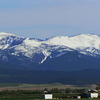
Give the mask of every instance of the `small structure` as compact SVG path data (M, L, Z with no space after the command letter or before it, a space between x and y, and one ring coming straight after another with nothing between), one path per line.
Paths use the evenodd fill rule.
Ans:
M80 99L81 99L81 96L73 96L73 98Z
M42 96L41 94L41 99L53 99L53 95L51 94L43 94Z
M98 93L90 93L90 98L98 98Z
M83 98L98 98L98 91L96 90L92 90L88 89L90 90L85 90L85 91L82 95Z

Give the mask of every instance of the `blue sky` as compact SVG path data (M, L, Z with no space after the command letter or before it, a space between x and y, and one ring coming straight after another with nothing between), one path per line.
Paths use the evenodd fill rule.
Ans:
M21 37L30 37L35 38L44 39L55 36L71 36L83 33L90 33L100 35L100 0L0 0L0 32L5 32L14 34Z

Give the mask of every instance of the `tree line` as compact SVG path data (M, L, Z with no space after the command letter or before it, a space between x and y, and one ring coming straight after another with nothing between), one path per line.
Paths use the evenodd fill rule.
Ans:
M4 90L0 91L0 95L15 95L28 94L52 94L59 93L63 94L68 93L83 93L85 89L73 89L69 88L63 89L54 88L49 90L49 89L46 88L42 90L37 90L39 89L35 90Z

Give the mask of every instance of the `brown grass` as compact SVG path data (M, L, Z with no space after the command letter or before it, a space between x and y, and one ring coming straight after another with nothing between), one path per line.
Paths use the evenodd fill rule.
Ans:
M82 86L70 85L62 84L58 83L54 83L52 84L18 84L18 86L10 86L4 87L0 87L0 91L5 90L18 90L16 89L23 90L38 90L36 89L40 90L38 89L42 90L46 88L49 89L49 90L54 88L63 89L69 88L74 89L95 89L96 87L96 85L95 84Z

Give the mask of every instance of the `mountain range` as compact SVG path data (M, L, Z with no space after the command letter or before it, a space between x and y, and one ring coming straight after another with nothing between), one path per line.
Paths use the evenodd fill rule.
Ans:
M64 71L75 71L87 69L96 69L100 70L100 36L99 36L92 34L81 34L74 36L70 37L66 36L58 36L46 39L46 40L37 39L33 38L26 38L17 36L13 34L10 34L2 32L0 34L0 62L2 69L5 65L5 68L21 69L26 70L45 70Z
M74 36L70 37L66 36L58 36L50 38L44 40L33 38L26 38L17 36L13 34L10 34L2 32L0 34L0 83L30 83L35 84L42 83L40 84L55 83L59 83L77 85L96 84L100 84L100 36L92 34L81 34Z

